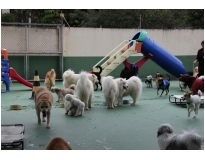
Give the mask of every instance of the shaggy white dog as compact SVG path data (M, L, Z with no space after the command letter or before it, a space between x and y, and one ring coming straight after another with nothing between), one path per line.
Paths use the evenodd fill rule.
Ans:
M107 104L107 108L111 109L111 108L113 109L114 108L115 96L117 92L117 85L114 81L114 77L110 76L105 76L107 77L102 77L102 90L105 100Z
M88 77L89 73L88 75L85 71L82 71L79 75L79 80L77 81L76 88L77 95L80 100L85 103L85 108L87 111L90 107L91 108L92 99L93 93L94 91L92 82L91 82Z
M204 142L204 138L197 134L195 130L185 131L184 130L182 134L175 134L171 125L166 123L160 125L157 132L158 145L161 151L162 150L200 150L201 148L201 144L202 146Z
M124 90L124 92L121 98L127 96L131 96L133 100L134 101L130 104L133 106L137 105L136 104L137 99L141 96L142 90L142 88L143 86L140 78L135 76L130 77L127 81L126 79L128 85L128 89L126 90Z
M129 88L128 87L126 80L127 79L120 78L114 79L114 77L110 76L106 76L108 77L102 77L102 89L106 103L107 103L107 107L108 109L112 109L120 103L121 103L121 98L125 89Z
M76 85L78 80L80 77L80 75L78 74L74 74L76 73L72 70L68 69L68 70L64 72L62 78L63 76L63 84L64 88L70 88L68 87L72 84L75 84ZM88 78L92 81L93 85L94 88L95 83L98 83L98 79L96 75L94 74L86 73L88 74Z
M67 94L65 96L66 101L64 102L65 110L66 110L65 114L73 116L82 116L82 115L84 111L85 104L74 96L75 95Z

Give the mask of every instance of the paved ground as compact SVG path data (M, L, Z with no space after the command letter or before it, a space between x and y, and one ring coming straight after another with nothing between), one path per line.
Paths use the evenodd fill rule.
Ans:
M1 124L25 124L25 150L44 150L49 141L54 137L59 136L67 140L74 150L158 150L157 139L157 128L163 123L170 123L177 134L182 132L182 130L186 130L194 127L200 135L204 136L204 108L199 108L199 113L196 119L192 119L194 113L192 113L190 118L187 117L187 109L175 104L169 102L169 96L164 95L161 97L157 96L156 91L156 87L150 88L146 88L144 81L143 83L143 91L141 96L137 102L137 106L121 105L114 109L107 109L103 106L104 98L101 90L95 91L92 103L92 108L84 113L82 117L74 117L66 116L64 108L59 108L59 103L54 102L51 115L51 129L47 129L45 122L40 125L37 122L37 118L34 107L34 101L29 99L32 93L31 89L19 83L15 83L10 87L11 91L6 93L1 93ZM171 81L170 91L169 95L175 95L184 94L179 90L178 81ZM22 110L9 110L10 104L19 104L23 106ZM56 85L62 88L62 82L57 82ZM56 94L52 93L56 102L57 99ZM126 97L127 101L132 99L130 97ZM45 87L42 81L40 86Z

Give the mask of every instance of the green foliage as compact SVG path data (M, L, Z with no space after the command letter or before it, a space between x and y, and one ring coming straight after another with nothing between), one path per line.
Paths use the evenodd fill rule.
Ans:
M10 13L5 13L1 15L1 21L4 22L14 22L14 15Z
M28 16L29 18L31 14L31 19L32 23L44 23L61 24L61 19L59 16L60 12L64 13L66 21L68 22L71 27L86 27L101 28L99 27L106 28L131 28L154 29L174 29L191 28L195 29L204 28L204 9L61 9L52 10L42 9L29 9L27 10L15 10L14 14L18 16L18 22L27 22Z

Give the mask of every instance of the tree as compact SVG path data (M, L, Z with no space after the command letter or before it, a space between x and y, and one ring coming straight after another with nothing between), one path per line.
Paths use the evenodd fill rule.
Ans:
M1 15L1 21L4 22L14 22L14 15L10 13L5 13Z
M204 27L204 9L190 9L189 11L188 9L187 17L188 15L187 19L187 23L191 25L190 26L194 29L201 29L199 28L203 29Z

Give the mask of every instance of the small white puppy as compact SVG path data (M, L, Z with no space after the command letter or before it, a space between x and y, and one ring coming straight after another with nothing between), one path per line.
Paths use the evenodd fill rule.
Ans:
M137 99L141 96L142 90L143 87L142 82L140 78L135 76L130 77L127 81L126 79L128 85L128 89L126 91L125 89L122 97L131 96L133 100L134 101L130 104L133 106L137 105L136 104Z
M161 151L162 150L200 150L201 148L201 146L204 142L204 138L199 135L194 131L196 130L184 131L183 132L183 133L178 135L174 133L174 132L171 125L169 124L163 124L159 126L157 133L158 145Z
M93 85L91 81L90 79L89 81L88 75L85 71L81 71L80 75L79 73L79 78L77 82L76 87L77 96L81 101L85 103L85 108L87 111L90 107L91 108L92 99L93 93L94 92Z
M65 99L67 100L64 102L65 110L66 110L65 114L73 116L82 116L82 115L84 111L85 104L81 101L79 99L75 98L75 96L70 94L66 94Z
M194 110L195 114L193 118L197 118L195 117L197 116L199 107L200 107L201 99L200 97L202 96L202 93L199 89L198 91L198 95L193 95L189 92L187 92L183 95L182 100L186 100L187 103L186 104L188 113L188 117L190 117L190 113Z

